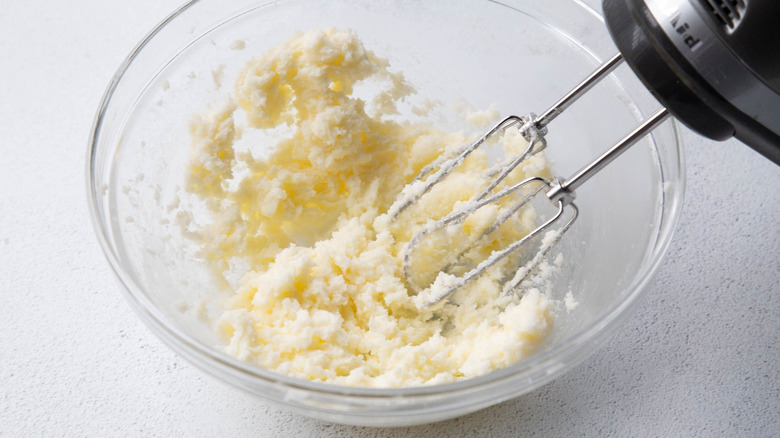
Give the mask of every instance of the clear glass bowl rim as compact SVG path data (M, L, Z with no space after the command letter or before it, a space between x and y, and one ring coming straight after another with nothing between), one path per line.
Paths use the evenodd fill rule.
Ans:
M529 383L518 394L504 394L503 400L532 390L553 379L586 358L596 347L584 347L592 343L599 344L618 328L631 312L657 269L669 245L679 219L685 190L684 156L677 122L671 121L677 159L672 168L663 168L663 182L669 173L678 178L673 188L663 194L671 198L661 215L664 219L658 230L658 236L649 260L633 283L622 289L621 294L625 299L614 303L595 320L575 335L514 365L477 377L446 384L401 388L375 388L349 387L302 380L259 368L224 354L194 339L174 325L167 323L164 315L146 298L139 285L122 265L110 235L109 227L100 209L101 193L96 174L96 167L101 146L101 127L112 98L122 78L137 56L167 24L202 0L193 0L173 12L146 35L124 60L112 78L103 96L94 120L88 143L86 166L86 184L91 221L102 250L121 285L121 289L133 308L152 331L175 351L198 367L213 375L216 367L230 374L215 376L257 395L264 395L236 382L242 381L253 384L265 384L327 395L364 399L413 399L421 397L455 395L488 386L498 387L502 382L526 378ZM601 16L588 6L574 0L572 2L589 9L595 16ZM500 399L503 394L493 394Z

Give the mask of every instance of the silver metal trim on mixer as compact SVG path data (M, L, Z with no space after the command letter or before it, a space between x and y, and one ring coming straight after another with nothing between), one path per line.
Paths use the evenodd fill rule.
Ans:
M706 81L711 86L724 98L776 134L780 135L780 94L775 93L742 62L711 29L696 7L691 2L672 0L645 0L646 6L670 41Z

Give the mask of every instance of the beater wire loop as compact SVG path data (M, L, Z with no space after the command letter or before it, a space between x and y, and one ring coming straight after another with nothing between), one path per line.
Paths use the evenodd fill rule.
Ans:
M528 142L528 146L521 155L505 162L488 175L493 179L486 189L455 211L436 221L431 221L415 234L403 250L403 271L406 282L412 292L425 294L421 298L425 306L430 306L444 299L460 288L545 231L539 249L531 259L516 270L512 279L503 284L503 293L510 293L516 290L523 282L540 264L578 217L579 211L574 203L575 195L573 191L671 116L665 107L658 110L596 159L566 180L562 178L546 179L539 177L532 177L492 194L505 178L525 160L546 147L547 125L623 62L623 56L618 52L607 60L586 78L538 117L533 113L523 117L513 115L505 118L480 138L466 147L455 158L439 160L424 168L404 190L388 211L391 220L419 199L463 162L467 156L494 135L518 123L520 132ZM412 271L412 254L423 238L435 231L461 222L480 208L499 200L532 184L538 184L518 201L499 213L495 221L444 264L432 285L424 289L417 284ZM557 208L557 213L523 237L500 250L495 251L475 267L459 277L451 275L448 271L488 235L496 230L546 187L545 197ZM551 225L563 218L567 206L573 211L571 217L556 230L550 230ZM436 167L440 168L423 181Z

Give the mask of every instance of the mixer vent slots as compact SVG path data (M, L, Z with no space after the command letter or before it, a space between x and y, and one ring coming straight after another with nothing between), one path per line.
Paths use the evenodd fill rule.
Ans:
M716 20L724 27L727 32L731 32L735 30L744 16L747 5L747 0L707 0L706 3Z

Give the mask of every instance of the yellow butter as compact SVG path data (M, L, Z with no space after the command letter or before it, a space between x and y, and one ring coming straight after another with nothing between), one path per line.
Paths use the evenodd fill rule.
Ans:
M269 369L300 378L353 386L394 387L441 383L477 376L509 365L531 354L552 328L552 301L536 288L521 296L500 295L501 270L489 271L434 311L418 308L403 279L400 254L407 242L430 218L439 218L475 195L486 183L487 156L479 151L418 204L391 221L383 215L412 177L439 155L466 142L464 133L445 134L428 125L392 122L386 115L397 113L397 103L415 92L400 73L389 72L389 63L365 49L354 32L332 29L302 33L247 64L237 79L233 98L219 109L196 119L193 125L193 151L187 188L207 204L214 218L198 234L204 258L219 272L225 272L237 258L252 268L242 276L218 323L230 354ZM435 236L430 258L420 257L417 267L424 271L430 261L448 255L457 241L478 235L498 214L487 208L467 220L458 235ZM250 153L235 151L239 136L233 122L238 111L248 122L248 129L287 130L272 144L250 145ZM494 234L484 247L485 254L522 236L532 225L532 213L519 223ZM368 103L354 95L355 86L368 82L382 90ZM546 172L546 164L540 156L531 163L534 172ZM523 140L518 136L506 141L512 154ZM526 175L521 168L507 180L518 181Z

